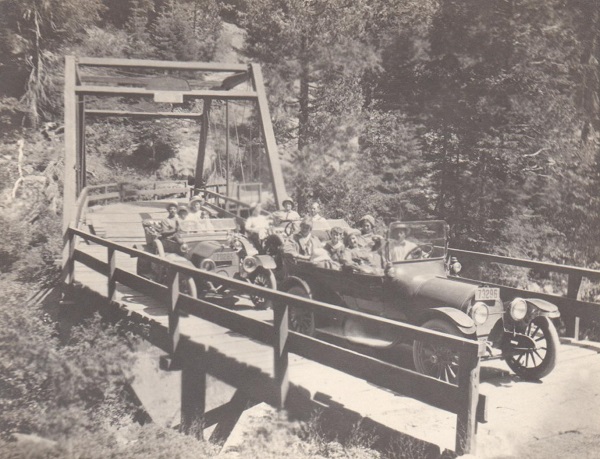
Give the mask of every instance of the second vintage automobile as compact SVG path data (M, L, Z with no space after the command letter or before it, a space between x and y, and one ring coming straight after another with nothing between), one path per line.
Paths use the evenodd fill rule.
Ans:
M234 218L220 218L193 222L184 221L177 238L162 238L156 228L158 220L146 220L142 222L146 236L146 244L142 245L143 250L160 256L173 262L213 272L222 276L242 279L260 286L277 289L276 279L272 270L276 267L275 261L268 255L260 255L247 238L236 231L237 225ZM205 282L197 278L182 278L180 282L183 291L193 296L201 295L209 290L213 292L222 289L216 282ZM163 267L142 258L138 258L137 273L162 283L167 279ZM250 298L257 309L264 309L271 306L266 299L257 295L251 295Z
M501 356L513 371L523 379L536 380L548 375L555 367L559 342L558 335L552 320L559 317L558 308L553 304L535 297L522 298L508 297L502 288L450 275L451 270L459 268L455 262L450 268L447 256L447 224L443 221L422 221L418 222L396 222L389 225L386 238L382 239L371 264L360 260L341 266L329 263L316 264L289 256L281 257L280 274L280 290L437 331L480 341L480 356ZM311 311L290 307L290 329L311 335L319 329L336 328L342 337L352 342L373 347L393 348L402 342L402 336L386 336L384 331L353 319L315 316ZM412 347L414 365L418 371L450 382L457 382L458 356L444 348L414 340Z

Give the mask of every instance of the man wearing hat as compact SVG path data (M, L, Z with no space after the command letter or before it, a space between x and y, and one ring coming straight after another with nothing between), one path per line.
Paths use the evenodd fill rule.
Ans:
M412 256L411 252L415 251L418 247L417 244L406 239L410 230L405 227L396 227L390 235L390 261L401 261L406 260L409 254Z
M273 215L276 219L282 223L287 223L300 220L300 216L297 212L293 210L294 203L292 199L288 197L282 201L283 210L279 210L273 213Z

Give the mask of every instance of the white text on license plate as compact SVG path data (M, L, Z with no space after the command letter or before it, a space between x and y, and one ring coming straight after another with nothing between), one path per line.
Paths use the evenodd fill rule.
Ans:
M500 288L492 288L486 287L484 288L478 288L475 292L475 300L480 301L495 300L500 299Z

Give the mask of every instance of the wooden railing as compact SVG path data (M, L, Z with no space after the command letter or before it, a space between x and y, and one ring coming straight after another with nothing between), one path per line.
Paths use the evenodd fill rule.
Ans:
M82 190L81 195L87 189L90 204L115 200L123 201L166 196L173 195L184 195L189 198L191 188L186 181L157 181L144 183L139 187L135 188L127 183L113 183L89 186Z
M468 260L534 269L538 271L559 273L567 276L567 291L565 296L536 292L494 284L484 280L487 284L499 286L512 296L516 296L541 298L557 305L560 311L566 326L566 333L575 339L579 339L580 319L591 321L600 321L600 304L581 301L579 300L580 288L584 277L592 281L600 281L600 271L578 267L514 258L456 249L450 249L450 254L456 256L465 267Z
M67 251L69 255L65 277L69 282L73 280L75 262L81 263L107 277L108 300L113 300L118 283L164 300L168 307L169 321L170 350L174 355L180 339L179 323L181 311L187 312L273 347L274 376L275 382L274 393L267 401L281 408L285 405L289 385L288 354L293 353L344 372L400 394L408 396L457 415L455 448L459 455L475 451L476 422L485 422L485 397L479 394L479 362L477 342L437 332L272 290L170 262L157 256L105 240L71 226L67 231ZM445 347L459 354L458 384L452 384L307 336L288 330L289 307L308 309L314 312L350 317L379 325L408 340L416 340ZM243 294L259 295L274 302L274 324L246 317L236 312L201 299L189 296L179 291L179 276L190 276L200 281L216 282ZM141 258L163 266L169 272L167 285L162 285L116 267L116 256L118 252ZM76 238L107 247L107 262L102 261L77 249Z

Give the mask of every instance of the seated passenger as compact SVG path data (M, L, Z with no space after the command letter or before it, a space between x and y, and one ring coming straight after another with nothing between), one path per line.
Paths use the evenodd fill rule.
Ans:
M317 202L313 202L313 203L310 208L310 214L313 221L317 221L326 220L320 213L321 211L320 204Z
M257 249L262 246L262 241L268 236L272 223L270 217L262 214L262 207L260 203L254 203L250 205L250 214L245 223L245 230L248 234L248 238L254 243Z
M185 206L180 206L177 212L178 218L179 216L180 223L188 218L190 213L187 207Z
M287 198L282 201L283 210L280 210L273 212L273 216L282 224L286 224L290 222L297 221L301 219L300 215L295 211L293 210L294 202L289 198Z
M382 273L381 266L381 258L379 254L371 250L367 247L359 247L359 236L355 233L349 233L346 238L346 248L343 254L342 261L342 265L351 267L365 273L374 274L378 274Z
M345 250L345 246L343 240L344 233L341 227L335 227L330 230L330 240L326 243L324 247L329 254L332 260L338 263L342 263L343 255Z
M202 206L204 203L204 199L199 196L195 196L190 200L189 205L189 212L185 220L194 221L199 221L202 219L202 215L203 211Z
M159 223L159 229L161 237L164 237L174 235L179 229L180 223L180 219L178 215L179 205L175 202L169 202L166 207L168 214L166 218L162 219Z
M382 238L374 232L375 220L373 216L367 214L359 220L358 225L360 227L361 235L358 239L359 246L363 247L367 247L374 251L378 249L381 244Z
M314 255L318 255L320 259L323 255L322 250L315 250L318 249L322 249L321 243L319 239L312 235L312 220L309 218L304 218L300 224L300 231L296 233L288 240L284 246L284 252L302 260L311 260Z
M180 237L179 233L181 229L180 225L181 221L178 215L179 205L175 202L168 202L167 207L168 215L158 223L157 228L158 236L163 242L168 241L172 244L165 244L165 251L177 251L173 246L172 248L173 243L180 245L184 243L183 239Z
M392 235L391 233L389 242L390 246L390 261L401 261L406 260L408 255L415 250L418 249L418 245L413 242L407 240L406 238L408 234L408 228L401 227L397 227Z

